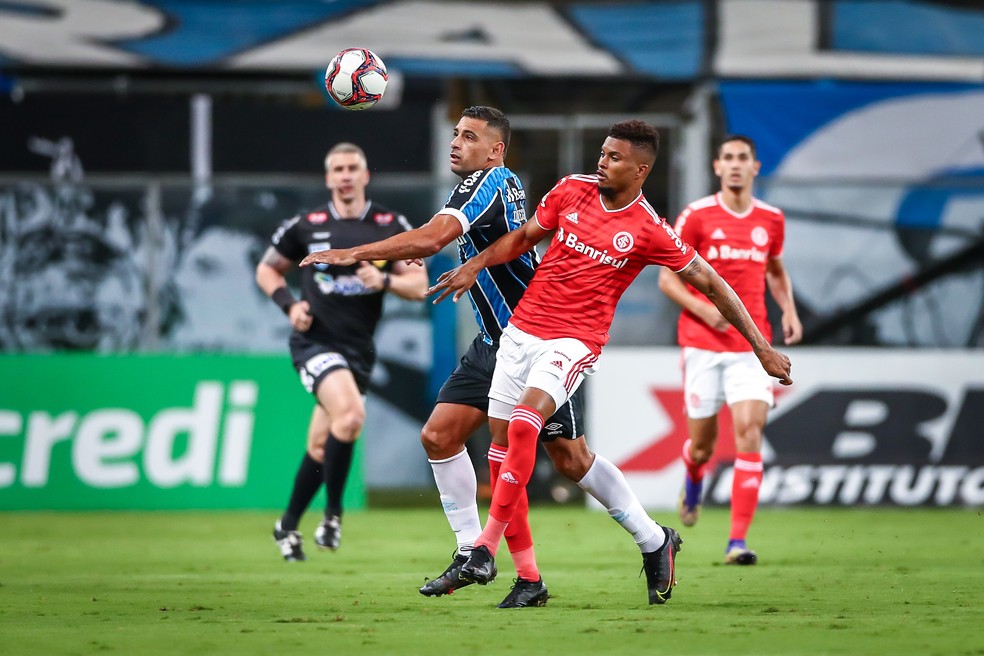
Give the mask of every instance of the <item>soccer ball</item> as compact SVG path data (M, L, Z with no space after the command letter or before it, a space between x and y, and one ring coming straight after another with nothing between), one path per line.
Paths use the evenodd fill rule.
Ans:
M387 84L388 76L386 67L382 60L370 50L363 48L347 48L338 53L331 61L326 70L325 79L325 86L330 96L342 107L353 110L362 110L373 106L381 99Z

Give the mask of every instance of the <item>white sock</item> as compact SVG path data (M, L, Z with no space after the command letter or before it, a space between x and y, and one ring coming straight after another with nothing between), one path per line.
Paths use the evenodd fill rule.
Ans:
M611 517L630 533L643 554L658 550L665 543L665 533L657 523L650 518L629 486L622 473L615 465L597 453L594 462L587 472L578 483L580 487L606 507Z
M468 455L467 450L463 449L460 453L443 460L429 460L445 514L452 530L455 534L459 554L468 554L482 530L477 504L477 480L474 468Z

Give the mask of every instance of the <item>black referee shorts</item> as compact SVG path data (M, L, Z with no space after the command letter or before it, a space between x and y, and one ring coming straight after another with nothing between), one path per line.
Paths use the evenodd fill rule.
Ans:
M437 403L450 403L466 405L476 408L487 414L488 410L488 395L495 366L497 345L487 344L480 333L474 340L456 368L442 387L437 398ZM575 439L583 436L583 384L574 394L567 403L560 407L546 422L539 436L540 441L551 441L558 438Z
M363 353L346 345L321 343L310 340L295 331L290 337L289 344L293 365L298 372L302 383L310 394L315 395L322 380L330 373L340 368L350 369L360 393L365 396L369 385L371 371L374 364L373 352Z

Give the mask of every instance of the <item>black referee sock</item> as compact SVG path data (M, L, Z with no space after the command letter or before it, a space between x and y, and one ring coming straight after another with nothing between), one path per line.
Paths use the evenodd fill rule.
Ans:
M306 451L304 457L298 468L287 508L281 519L281 529L288 531L296 530L301 516L306 510L323 482L322 465L313 459Z
M325 447L325 460L323 469L327 495L327 503L326 514L340 516L342 512L342 497L350 468L354 449L354 443L341 442L334 435L329 434Z

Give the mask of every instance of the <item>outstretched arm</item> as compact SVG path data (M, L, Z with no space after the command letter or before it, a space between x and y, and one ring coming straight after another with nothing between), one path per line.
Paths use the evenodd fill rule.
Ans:
M423 226L382 240L347 249L331 249L310 254L301 261L300 266L307 266L318 263L346 266L361 261L383 260L394 261L429 257L439 252L442 248L462 235L462 226L455 217L447 214L439 213Z
M551 232L540 227L534 218L528 221L520 227L502 236L483 251L460 266L442 274L435 285L427 291L427 295L440 294L432 303L438 303L453 293L452 299L455 303L472 287L480 271L485 268L513 260L532 248Z
M790 376L791 365L788 357L772 348L757 327L739 297L723 278L705 261L699 256L680 273L681 278L703 293L717 308L721 313L742 335L751 345L755 354L769 375L779 379L780 384L787 385L792 383Z

